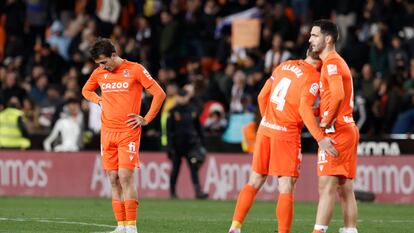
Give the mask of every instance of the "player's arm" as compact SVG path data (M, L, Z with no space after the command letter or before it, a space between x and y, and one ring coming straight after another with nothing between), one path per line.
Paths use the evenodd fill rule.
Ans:
M268 102L270 98L271 89L273 80L274 79L272 75L266 82L262 89L261 90L258 96L258 104L261 115L262 116L264 115L266 108Z
M316 100L319 93L319 79L313 79L309 76L307 81L304 87L301 92L301 96L300 100L299 111L301 117L306 127L313 137L319 142L324 136L322 129L318 127L318 122L315 116L313 106Z
M329 87L331 94L329 104L328 106L329 112L323 114L320 126L325 127L331 125L333 120L338 116L339 108L345 96L343 84L343 79L340 73L339 66L335 60L327 61L327 66L328 79L327 77Z
M305 85L302 91L300 100L299 111L301 117L304 123L308 130L318 143L320 149L327 152L331 155L336 156L339 154L333 145L337 143L329 137L325 136L321 128L319 128L317 120L314 113L313 106L319 93L319 74L314 74L316 75L309 76Z
M53 128L49 136L44 140L43 145L44 149L48 152L50 152L52 149L52 143L56 140L59 135L60 132L62 128L61 123L62 122L61 119L59 119Z
M142 73L139 81L144 87L153 97L150 107L149 111L147 113L144 117L145 122L148 123L152 121L155 117L159 111L166 97L166 93L164 91L158 84L151 76L147 70L142 66Z
M95 91L99 86L96 75L95 76L93 72L90 77L85 84L82 89L82 94L84 97L87 100L97 104L100 104L101 98Z

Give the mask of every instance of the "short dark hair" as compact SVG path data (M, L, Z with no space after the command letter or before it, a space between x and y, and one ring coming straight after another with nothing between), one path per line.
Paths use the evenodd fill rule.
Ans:
M98 59L100 55L104 55L107 57L111 57L112 53L116 52L114 46L110 40L105 38L99 38L92 46L89 51L90 54L93 60L94 60Z
M321 31L321 33L326 35L326 34L332 37L334 43L336 43L339 37L339 35L338 28L336 24L329 20L323 19L319 20L317 20L313 22L312 26L320 27Z

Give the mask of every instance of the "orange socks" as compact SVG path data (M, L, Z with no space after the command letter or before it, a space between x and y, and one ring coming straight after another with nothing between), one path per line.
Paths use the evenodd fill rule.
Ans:
M293 194L291 193L280 193L278 199L276 210L276 215L278 222L278 232L281 233L290 233L290 229L292 224L293 218L294 207L293 204Z
M138 201L135 199L128 199L126 200L125 201L125 207L127 226L136 226L137 212L138 205Z
M246 216L254 201L257 191L255 188L250 185L245 185L241 191L238 198L233 218L233 223L238 223L238 228L240 228L240 226L243 222Z
M112 200L112 206L114 213L116 221L117 219L118 225L125 225L124 222L126 221L126 217L125 206L124 202L119 200L113 199Z

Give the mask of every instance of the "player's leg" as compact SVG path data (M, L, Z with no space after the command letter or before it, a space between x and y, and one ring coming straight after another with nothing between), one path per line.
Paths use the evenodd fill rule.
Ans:
M270 145L270 139L267 137L259 134L256 139L255 148L254 155L253 153L252 171L251 171L248 183L243 187L239 194L236 205L231 226L229 232L234 233L238 233L244 220L247 215L249 210L253 204L257 191L260 189L266 180L267 176L269 163Z
M278 189L279 193L276 208L276 216L278 223L278 233L290 233L291 226L293 221L294 207L294 197L293 195L296 181L299 174L299 169L301 161L300 144L296 141L288 141L273 139L271 146L269 172L270 175L278 176Z
M356 225L357 223L357 205L354 193L353 182L353 180L349 179L341 178L339 187L338 191L341 203L342 211L343 215L344 227L340 229L342 233L357 233Z
M206 199L208 196L208 194L203 192L200 185L198 172L199 168L199 165L197 164L192 163L190 158L187 156L186 155L186 160L189 167L192 181L194 187L195 195L197 199Z
M291 226L293 221L294 207L294 198L293 194L295 185L297 178L295 177L283 176L278 178L278 188L279 194L276 209L276 215L278 222L278 233L290 233Z
M334 176L321 176L318 178L319 186L319 201L317 211L316 219L316 223L314 227L314 233L326 232L332 217L334 208L335 206L336 194L338 186L338 177Z
M112 232L116 233L125 231L126 218L124 201L122 191L122 186L121 186L118 174L118 159L117 148L112 146L112 142L114 138L114 133L102 132L101 135L101 155L103 166L110 180L112 197L112 206L115 218L117 222L117 228Z
M266 180L267 175L260 174L255 172L256 171L251 171L248 183L243 187L239 194L234 212L232 224L229 232L233 232L235 233L239 232L242 224L250 209L253 204L257 192L262 186Z
M171 198L177 198L176 191L176 186L177 180L179 173L182 161L181 154L176 154L171 157L172 164L172 168L170 176L170 194Z
M123 194L125 202L125 207L127 226L136 226L137 213L138 203L137 189L136 188L134 178L134 171L133 169L125 168L120 168L119 171L119 177L123 192Z
M356 233L358 232L356 227L357 223L357 217L358 213L357 209L357 205L354 192L353 183L353 179L356 175L357 157L357 147L359 139L359 135L358 128L354 126L355 127L348 127L341 130L345 131L341 134L346 136L339 142L344 141L344 146L341 150L341 155L345 161L342 167L346 171L346 175L339 178L339 187L338 191L341 203L342 211L343 215L344 227L340 228L340 233Z
M135 167L139 165L139 154L140 130L133 130L135 131L125 132L119 133L117 142L118 146L118 155L119 165L118 174L123 193L125 203L126 221L126 233L133 233L137 232L136 224L138 208L138 199L137 190L134 173L135 173Z

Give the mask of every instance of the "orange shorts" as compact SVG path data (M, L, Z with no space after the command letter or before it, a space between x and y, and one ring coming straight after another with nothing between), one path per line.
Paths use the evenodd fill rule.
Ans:
M287 176L298 177L301 160L300 144L295 141L286 141L274 138L269 137L261 134L258 134L256 138L255 146L253 155L252 170L260 174L266 175L281 176Z
M325 135L330 137L336 141L335 147L339 153L339 156L335 157L331 156L324 152L318 149L318 164L317 166L318 176L341 176L350 179L354 178L356 174L357 158L357 149L359 138L359 133L358 129L355 125L347 126L349 125L336 129L336 133L330 134Z
M139 150L141 130L139 127L138 129L124 132L110 132L102 130L101 133L101 153L103 164L103 168L106 170L116 170L119 168L125 168L133 170L135 166L139 166Z

